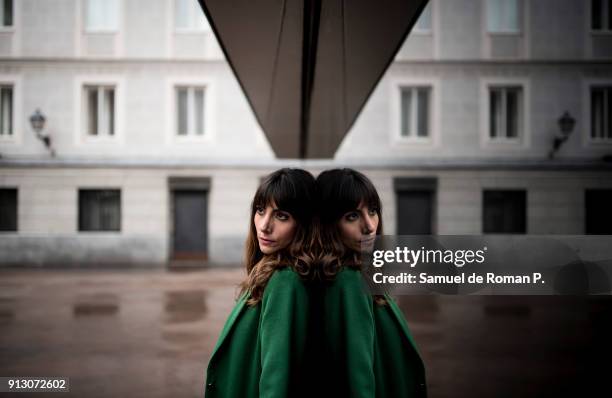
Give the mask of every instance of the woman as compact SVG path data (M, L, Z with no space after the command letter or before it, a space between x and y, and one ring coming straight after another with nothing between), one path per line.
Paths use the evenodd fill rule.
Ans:
M373 296L364 290L361 273L360 252L362 247L369 247L373 245L375 237L382 234L382 214L381 203L376 189L367 177L353 169L336 169L322 172L316 179L320 224L319 245L320 249L319 258L320 274L327 282L323 302L326 362L328 366L324 372L331 388L329 397L426 397L424 366L410 333L405 319L393 299L389 295Z
M259 187L252 202L250 227L246 245L246 278L240 285L241 289L238 301L223 328L207 368L206 397L241 397L294 397L305 395L305 356L309 322L309 303L308 290L303 281L313 275L308 247L312 237L314 178L310 173L299 169L280 169L267 177Z

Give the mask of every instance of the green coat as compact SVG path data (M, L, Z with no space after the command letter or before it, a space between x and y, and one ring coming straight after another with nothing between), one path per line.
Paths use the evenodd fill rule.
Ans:
M329 387L328 396L333 397L367 398L426 397L425 369L405 319L391 296L385 295L388 305L380 306L373 302L371 295L366 291L359 271L345 268L337 275L335 280L326 287L323 302L324 311L326 364L325 373Z
M240 398L259 397L278 398L296 397L306 393L302 388L307 382L308 375L305 369L306 338L308 333L309 301L307 289L297 273L289 268L284 268L274 272L264 290L263 298L257 305L250 307L246 305L247 295L242 295L229 316L223 328L208 365L205 389L205 397Z

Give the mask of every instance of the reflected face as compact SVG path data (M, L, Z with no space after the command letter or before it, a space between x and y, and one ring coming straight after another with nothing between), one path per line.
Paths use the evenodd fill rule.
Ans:
M361 251L363 247L370 250L373 246L379 222L379 217L378 210L374 208L370 208L362 202L356 209L346 213L342 216L338 223L341 238L345 246L357 251Z
M271 254L279 250L286 248L291 242L295 234L297 226L297 222L291 214L276 207L275 202L262 207L257 207L254 216L253 220L257 235L260 251L266 254Z

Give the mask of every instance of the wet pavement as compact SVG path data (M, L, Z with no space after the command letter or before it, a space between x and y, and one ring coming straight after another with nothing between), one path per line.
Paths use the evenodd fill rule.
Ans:
M233 305L237 284L243 275L241 269L170 272L165 270L29 270L1 269L0 274L0 376L69 376L71 393L58 396L91 397L202 397L206 366L219 333ZM612 302L609 298L481 296L402 296L399 301L426 364L430 397L536 397L591 396L598 390L608 397L607 377L611 368ZM41 397L40 393L0 394L4 397Z

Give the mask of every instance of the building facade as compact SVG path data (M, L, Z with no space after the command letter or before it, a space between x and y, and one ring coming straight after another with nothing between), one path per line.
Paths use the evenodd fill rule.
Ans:
M383 200L385 233L394 234L612 234L612 0L432 0L332 159L301 161L275 157L195 0L4 0L0 2L0 255L1 265L132 265L163 266L170 264L239 265L249 222L251 198L262 176L282 166L296 166L316 173L331 167L354 167L371 177ZM44 115L44 126L36 133L36 115Z

